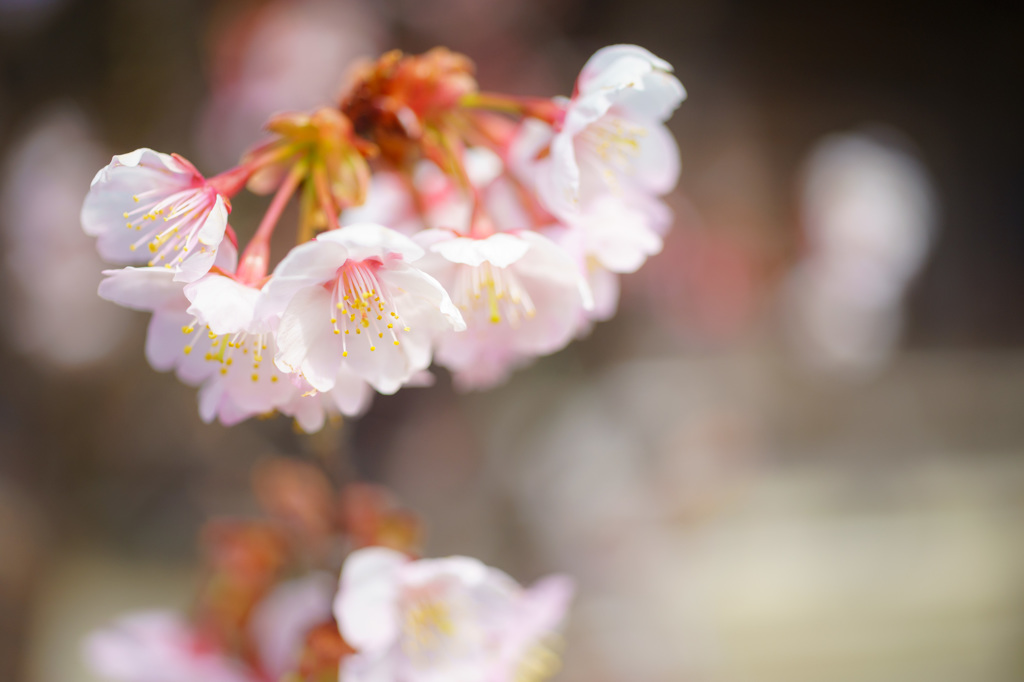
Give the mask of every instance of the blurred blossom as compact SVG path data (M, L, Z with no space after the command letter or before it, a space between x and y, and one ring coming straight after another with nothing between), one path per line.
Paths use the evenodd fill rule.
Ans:
M226 657L196 634L183 618L172 612L150 611L127 615L107 628L94 633L84 642L84 652L88 666L100 676L118 682L188 682L192 680L203 680L207 682L251 682L259 677Z
M559 669L557 655L544 644L564 618L573 589L570 579L552 575L525 590L506 574L467 556L412 561L400 552L384 548L359 549L346 560L334 608L341 634L359 652L343 660L340 675L341 682L366 682L379 680L476 682L511 682L515 680L544 680Z
M382 31L375 16L356 0L337 2L319 0L276 1L225 16L223 25L213 25L211 93L203 114L199 132L199 147L205 151L207 163L223 165L232 163L257 137L267 119L274 113L300 110L333 102L340 92L348 67L354 59L379 52L383 42Z
M15 323L6 326L12 340L23 352L43 362L67 369L98 362L116 350L127 326L127 313L95 296L102 266L91 241L79 227L79 212L88 188L88 181L105 156L83 115L74 108L58 107L36 118L37 123L13 149L5 165L0 217L7 254L4 264L14 284L13 311Z
M278 679L298 667L298 658L303 649L308 633L313 627L331 620L331 600L336 588L334 577L325 572L315 572L305 577L280 584L254 609L249 626L265 671L274 679Z
M861 133L829 136L819 142L807 161L802 188L802 215L807 241L807 256L792 275L788 293L795 340L802 359L810 365L834 371L857 373L882 367L896 346L902 322L902 301L907 285L922 265L934 235L936 215L935 197L925 167L905 149L876 136Z

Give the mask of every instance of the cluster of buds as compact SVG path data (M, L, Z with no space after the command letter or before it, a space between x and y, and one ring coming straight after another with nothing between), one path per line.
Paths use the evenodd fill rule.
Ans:
M350 484L337 495L317 468L281 459L256 469L256 491L267 513L261 520L213 520L202 533L207 575L191 618L163 610L130 614L90 636L85 643L86 660L100 677L120 682L345 682L462 680L488 682L540 682L558 669L557 634L572 595L572 583L563 576L549 576L526 590L506 574L468 557L419 558L420 524L413 514L396 506L386 490L365 484ZM338 580L336 557L346 555Z
M670 65L638 46L602 48L584 65L571 98L523 98L479 91L468 58L440 48L416 57L390 52L375 62L357 66L339 104L306 114L278 114L266 126L273 137L246 155L238 166L207 179L185 158L144 149L116 157L94 179L82 211L82 224L104 258L128 267L105 272L99 295L127 307L152 312L146 351L151 365L199 388L201 418L229 425L255 415L280 412L294 417L303 430L317 431L331 414L360 414L376 391L389 395L404 386L429 383L432 362L449 369L460 389L486 388L504 380L514 369L561 348L616 311L620 274L634 271L659 249L672 217L660 198L675 186L679 172L678 148L663 123L686 96ZM264 216L241 254L229 220L232 198L244 188L273 197ZM270 271L270 239L287 204L298 201L297 245Z

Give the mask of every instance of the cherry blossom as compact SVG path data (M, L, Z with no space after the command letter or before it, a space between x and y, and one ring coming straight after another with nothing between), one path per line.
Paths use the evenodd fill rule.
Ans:
M440 283L409 263L422 257L424 251L407 237L387 228L369 223L348 226L322 234L315 241L295 247L279 264L266 288L265 306L282 311L278 335L277 365L282 371L296 372L318 391L329 391L336 385L339 368L347 369L382 393L392 393L430 364L433 341L444 331L465 329L465 322Z
M150 266L161 266L173 271L175 281L191 282L201 277L212 267L226 233L229 201L182 156L165 154L142 148L130 153L113 157L111 163L96 174L82 208L81 219L84 232L97 238L97 247L102 257L116 263L145 263Z
M554 575L525 590L506 574L469 557L411 560L405 554L378 546L352 552L343 568L333 610L342 635L358 652L342 660L339 682L364 682L382 680L468 682L511 682L515 680L544 680L558 669L558 657L545 644L564 618L573 589L570 579Z
M672 66L642 48L631 45L617 45L601 49L590 58L577 79L575 95L565 104L563 120L551 131L550 153L538 161L535 173L537 193L550 211L559 216L571 215L595 198L608 192L619 193L630 191L648 195L663 195L677 183L680 165L676 143L663 123L686 96L684 88L672 72Z
M207 682L258 682L260 677L206 642L176 613L160 611L147 611L128 615L106 628L93 633L85 640L83 648L86 662L95 674L115 682L193 682L198 679Z
M511 368L524 364L531 358L558 351L573 338L581 312L592 305L588 288L572 258L552 241L533 231L501 232L482 239L465 237L448 230L429 230L419 234L416 239L429 250L420 265L444 286L465 318L468 329L464 332L446 334L439 342L436 354L437 362L453 371L457 382L465 388L481 388L504 379Z

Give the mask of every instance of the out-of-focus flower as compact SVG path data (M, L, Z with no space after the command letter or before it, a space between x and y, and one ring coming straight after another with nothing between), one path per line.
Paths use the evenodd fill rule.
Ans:
M11 276L10 319L4 328L14 344L27 355L60 367L84 366L96 362L116 351L128 324L126 313L97 299L93 293L102 265L88 237L75 228L85 190L83 182L104 159L105 153L96 142L87 120L75 109L60 107L41 114L34 126L11 151L5 166L0 211L5 249L4 266Z
M277 112L303 110L334 101L349 64L357 57L378 52L384 31L376 17L363 2L342 0L278 0L250 8L231 4L231 10L212 32L217 38L211 45L212 56L211 93L202 117L198 146L205 152L202 160L226 165L234 162L259 134L266 120Z
M169 612L153 611L128 615L109 627L91 634L84 643L86 662L95 673L104 678L118 682L193 682L200 680L207 682L257 682L260 677L203 640L179 615Z
M542 680L557 671L558 659L543 643L562 622L573 590L570 579L559 576L548 577L526 591L503 572L464 556L413 561L401 553L385 548L367 548L351 554L344 565L334 611L343 638L358 651L342 660L340 682L401 679L410 682L444 679L453 682L508 682L521 679Z
M279 351L275 360L282 370L298 373L317 390L328 391L336 385L339 368L346 368L382 393L391 394L430 364L433 341L446 329L462 330L466 324L440 283L409 263L423 256L423 250L408 238L377 224L352 225L320 235L312 242L298 246L280 263L266 289L266 305L283 311L278 334Z
M793 274L788 291L793 333L803 361L815 367L856 374L880 368L896 347L902 322L901 306L905 289L924 261L934 233L937 211L930 181L923 164L899 146L865 133L828 136L817 145L807 162L803 187L802 214L809 253Z
M647 195L663 195L675 186L679 172L678 147L663 123L686 96L684 88L671 72L672 66L642 48L632 45L617 45L601 49L591 57L579 75L574 96L566 105L563 119L555 131L550 143L550 154L537 164L537 190L548 209L559 216L571 215L597 197L610 191L616 193L632 191Z
M429 230L419 234L416 239L429 251L421 266L441 282L465 317L468 330L441 337L436 354L437 362L453 371L457 382L465 388L481 388L503 379L511 369L526 359L554 352L565 346L572 338L582 311L591 306L589 290L571 257L553 242L535 232L527 231L497 233L482 239L465 237L448 230Z
M253 637L263 669L272 680L277 680L299 667L301 653L308 633L316 626L331 620L331 601L335 587L333 578L328 573L319 572L280 584L256 606L249 622L249 629Z
M197 280L211 269L226 233L229 205L227 198L210 183L183 157L164 154L143 148L130 153L113 157L111 163L96 174L82 208L81 221L86 234L97 237L97 247L102 257L114 263L146 263L151 266L159 265L173 271L175 280L189 282Z

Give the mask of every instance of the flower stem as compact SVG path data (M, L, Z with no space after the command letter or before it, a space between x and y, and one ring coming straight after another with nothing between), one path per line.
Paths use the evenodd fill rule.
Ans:
M564 113L564 108L555 101L545 98L533 98L519 97L497 93L473 92L463 96L459 103L461 107L469 109L481 109L499 112L511 115L535 118L553 125L560 123Z
M243 283L256 283L266 276L269 263L269 241L284 209L307 172L307 165L303 160L293 166L278 189L254 235L241 256L236 276Z

